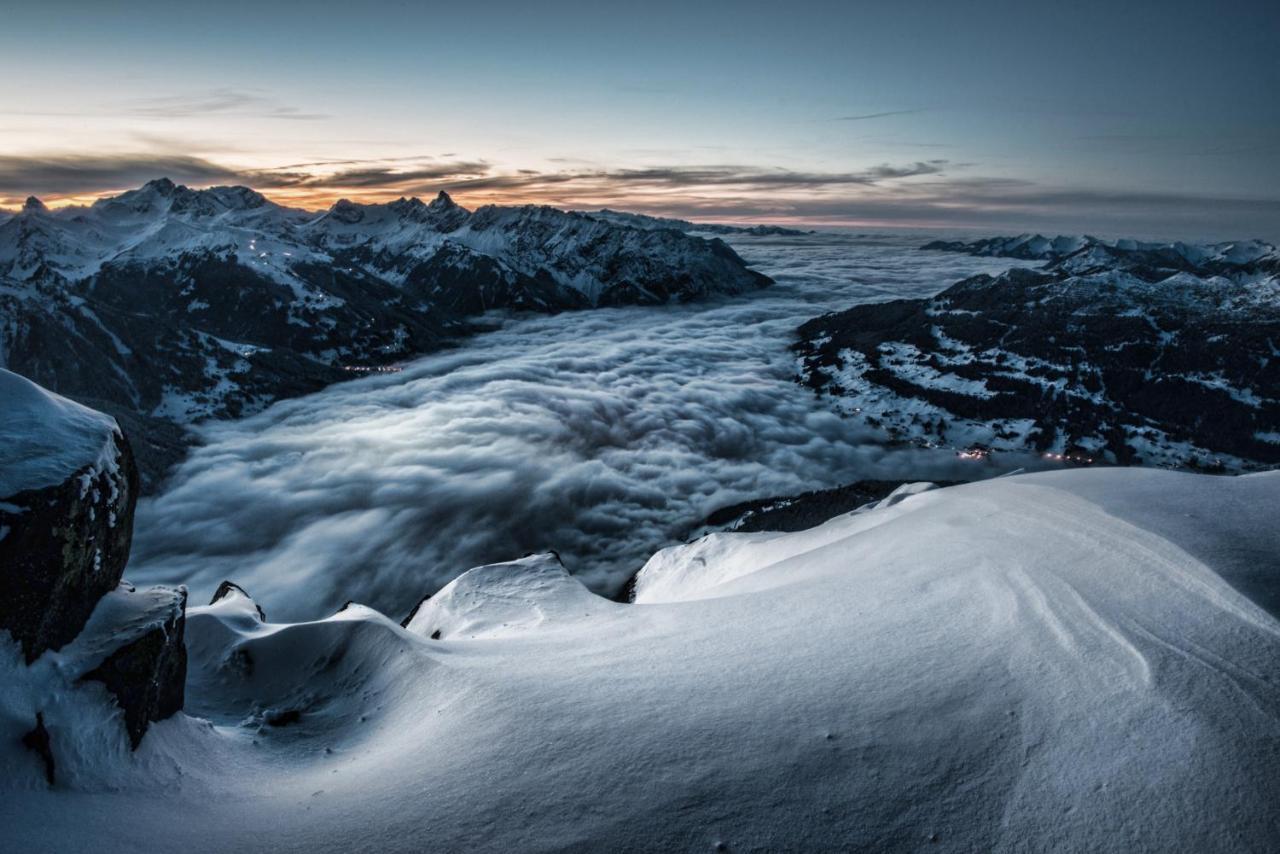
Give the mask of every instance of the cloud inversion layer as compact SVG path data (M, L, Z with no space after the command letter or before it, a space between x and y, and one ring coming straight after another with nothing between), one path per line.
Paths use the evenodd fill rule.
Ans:
M190 583L198 600L226 577L241 583L277 618L311 617L354 599L397 615L470 566L553 548L590 584L607 592L711 509L751 497L794 492L875 476L914 478L956 475L954 454L886 449L866 429L835 415L792 379L791 335L800 321L857 300L932 293L974 271L1003 269L1006 262L910 251L915 241L853 241L847 238L817 237L743 249L780 283L753 297L702 305L598 310L516 320L457 349L416 361L402 374L335 386L309 398L285 402L246 422L214 425L167 492L140 505L130 579Z

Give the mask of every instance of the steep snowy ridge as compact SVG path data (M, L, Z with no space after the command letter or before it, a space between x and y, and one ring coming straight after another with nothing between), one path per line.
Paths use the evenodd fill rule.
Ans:
M236 417L259 410L275 399L312 391L338 379L431 351L467 331L467 317L495 308L552 311L629 303L656 304L748 290L770 283L722 243L671 231L650 231L547 208L484 208L472 214L442 193L429 204L415 198L368 206L342 200L320 214L283 207L244 186L195 190L161 179L89 206L50 210L33 198L22 210L0 222L0 363L51 388L111 412L134 434L145 480L153 484L182 449L180 426L212 417Z
M674 231L637 229L604 223L587 216L532 205L513 208L483 206L450 238L476 251L498 257L533 278L543 271L561 284L583 293L593 304L657 303L704 296L717 292L739 293L770 284L766 277L746 269L740 257L719 239L705 240Z
M637 579L636 605L611 604L584 591L550 554L469 571L421 606L406 629L358 604L318 622L270 624L244 592L228 587L214 604L189 611L190 678L186 713L153 726L136 753L102 757L68 785L77 795L43 789L37 764L11 752L2 810L13 816L8 841L19 848L228 850L281 838L304 850L421 850L423 827L440 850L791 850L1264 850L1277 837L1280 747L1280 536L1270 512L1280 498L1280 473L1221 478L1136 468L1025 475L936 490L905 489L895 499L794 534L722 534L657 554Z
M1054 458L1086 463L1106 461L1239 470L1280 464L1280 363L1274 342L1280 341L1280 268L1275 247L1255 241L1201 246L1027 236L963 244L934 243L925 248L1046 260L1041 270L1014 269L998 276L978 276L959 282L932 298L865 305L812 320L799 329L800 378L846 414L886 428L897 438L982 455L990 449L1034 449Z

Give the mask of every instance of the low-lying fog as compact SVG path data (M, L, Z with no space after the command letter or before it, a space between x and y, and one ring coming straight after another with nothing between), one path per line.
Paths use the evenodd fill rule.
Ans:
M997 471L982 464L957 461L953 452L883 448L877 434L833 414L794 380L793 331L803 320L859 302L931 294L970 274L1003 270L1012 262L914 250L928 238L828 235L733 239L747 262L778 280L773 288L745 297L684 306L612 309L510 319L458 349L413 361L402 372L341 384L312 396L278 404L254 418L204 426L204 442L173 476L167 491L140 504L129 578L136 582L187 583L200 604L224 578L247 588L275 620L319 617L354 599L399 618L421 598L471 566L553 548L590 587L610 594L656 550L674 542L711 510L744 499L805 491L871 477L913 479L979 476Z

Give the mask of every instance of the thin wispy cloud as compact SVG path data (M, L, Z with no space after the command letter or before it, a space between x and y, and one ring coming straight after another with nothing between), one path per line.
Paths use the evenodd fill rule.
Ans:
M398 169L390 167L359 168L344 170L329 176L316 176L309 180L301 182L302 186L364 188L398 187L408 182L442 180L487 175L491 168L487 163L477 162L450 162L413 169Z
M591 191L689 190L731 188L747 191L773 191L846 186L872 186L885 182L915 177L941 174L948 163L944 160L932 160L900 165L882 164L868 169L846 172L814 172L727 165L622 169L593 169L541 172L530 170L482 176L447 185L433 183L415 187L414 191L429 192L441 189L474 190L536 190L569 186L576 190Z
M319 120L328 118L328 114L305 111L297 107L283 103L264 93L226 88L219 88L206 91L157 97L133 99L122 104L122 111L131 115L159 118L173 118L215 114L219 115L257 117L293 120Z
M924 109L904 109L902 110L897 110L860 114L849 115L836 117L832 121L850 122L870 120L890 117L904 115L916 114L926 112Z
M215 116L313 121L330 118L330 114L309 111L284 103L264 92L226 88L216 88L202 91L132 99L116 102L108 102L91 109L72 110L44 109L0 109L0 115L44 117L126 117L159 119L204 116Z

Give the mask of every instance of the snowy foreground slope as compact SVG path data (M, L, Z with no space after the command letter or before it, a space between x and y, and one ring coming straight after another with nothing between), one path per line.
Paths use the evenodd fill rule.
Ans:
M0 815L7 850L248 850L329 851L730 850L1264 851L1280 839L1280 530L1280 472L1229 478L1130 468L1023 475L939 490L907 489L871 508L792 534L721 534L656 554L636 579L636 605L611 603L586 592L549 554L469 571L415 610L406 627L355 604L322 621L291 625L266 623L251 599L232 587L213 605L188 610L189 675L185 713L153 725L135 754L106 742L83 747L102 755L49 792L34 760L7 744Z

